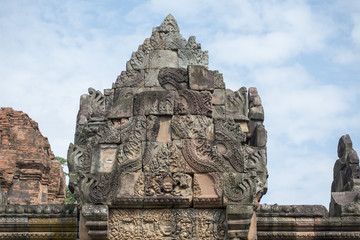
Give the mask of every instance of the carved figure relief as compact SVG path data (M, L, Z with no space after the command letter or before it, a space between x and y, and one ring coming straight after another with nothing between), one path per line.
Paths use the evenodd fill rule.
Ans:
M142 210L132 209L134 210L122 210L114 209L110 211L109 222L109 239L152 239L156 240L171 239L183 240L190 239L221 240L226 238L225 211L222 209L204 209L200 210L194 209L164 209Z

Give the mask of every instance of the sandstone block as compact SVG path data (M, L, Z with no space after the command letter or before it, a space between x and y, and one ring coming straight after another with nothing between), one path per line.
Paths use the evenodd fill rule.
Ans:
M188 74L186 69L178 68L161 68L158 76L158 80L161 86L167 90L178 90L187 89L188 83L189 82L188 78Z
M222 185L221 178L218 174L214 173L205 173L203 174L194 174L194 198L193 203L194 207L199 208L222 207Z
M211 93L207 91L201 91L201 92L190 90L181 90L176 92L174 112L175 114L179 114L184 115L184 114L199 115L205 115L211 117L212 115L212 107L211 103L212 97Z
M179 139L203 139L214 140L214 125L211 118L201 115L174 115L172 119L171 125L172 131L172 139L176 140Z
M159 69L167 67L174 68L178 68L179 66L179 62L177 54L177 52L169 50L155 50L150 52L149 61L149 68L154 69Z
M194 65L190 65L189 67L188 65L189 80L190 88L194 90L207 90L212 91L214 88L214 77L204 66Z
M201 49L180 49L178 50L179 58L179 67L182 68L186 68L191 65L196 65L203 66L207 68L209 63L208 51L201 51Z
M114 170L114 166L117 158L117 145L113 144L102 144L97 147L98 148L93 148L92 157L91 173L97 173L101 172L106 173L110 172Z
M174 94L173 92L163 91L145 91L147 92L142 92L135 95L134 106L134 115L147 115L151 114L156 115L171 115L173 114L174 106Z
M159 71L161 70L157 69L146 69L145 71L145 75L144 86L147 87L156 87L160 86L160 84L158 80Z
M108 116L110 118L127 118L132 116L133 114L133 102L134 96L136 89L134 88L119 88L115 89L114 103L112 104L110 112Z

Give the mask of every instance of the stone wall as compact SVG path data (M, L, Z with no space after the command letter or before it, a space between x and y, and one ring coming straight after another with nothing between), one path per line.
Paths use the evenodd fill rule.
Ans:
M9 240L12 239L16 240L31 239L37 240L41 239L56 240L68 240L72 239L74 240L78 238L78 230L77 205L54 205L4 205L0 206L0 239L5 239Z
M10 108L1 108L0 113L0 186L2 190L3 202L9 204L27 205L34 204L60 204L64 202L65 198L65 177L60 162L53 161L54 157L47 138L43 137L36 122L30 119L28 115L20 111L16 111Z

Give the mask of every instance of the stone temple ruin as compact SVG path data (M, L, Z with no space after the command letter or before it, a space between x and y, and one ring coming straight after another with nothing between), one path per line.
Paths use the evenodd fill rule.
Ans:
M267 133L264 127L264 110L256 88L243 87L236 91L226 89L221 72L208 70L208 54L192 36L187 41L182 37L175 19L170 14L159 27L153 28L152 34L132 55L126 66L111 88L101 92L89 87L89 93L81 96L74 141L68 148L69 187L77 199L77 212L74 205L50 205L57 202L43 203L37 219L57 219L47 226L50 232L55 229L57 233L37 233L44 239L75 239L74 226L80 239L205 239L209 240L222 239L360 239L360 179L359 160L348 135L344 135L339 141L338 156L334 169L334 181L331 187L330 212L324 206L312 205L274 205L260 204L261 197L267 192L267 160L266 149ZM31 205L21 212L5 196L0 211L0 237L5 236L2 232L8 231L8 240L16 231L17 222L8 220L21 218ZM67 223L63 234L56 224ZM1 149L7 138L2 137L0 143ZM1 174L0 182L2 187L6 185ZM2 231L11 225L13 230ZM22 239L28 239L35 235L30 234ZM7 136L2 130L1 136Z

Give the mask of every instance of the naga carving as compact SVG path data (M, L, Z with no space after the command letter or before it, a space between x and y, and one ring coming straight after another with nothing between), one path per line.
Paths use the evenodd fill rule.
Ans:
M162 87L168 90L179 90L186 89L188 84L188 76L187 71L186 69L178 68L164 68L160 70L158 77L159 82Z

